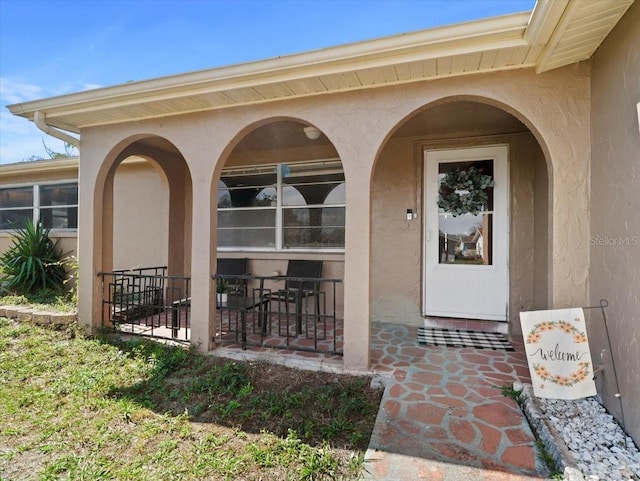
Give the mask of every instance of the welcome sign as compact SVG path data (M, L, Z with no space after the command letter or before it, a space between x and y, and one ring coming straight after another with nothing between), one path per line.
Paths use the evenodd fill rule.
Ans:
M520 317L525 344L525 348L535 396L543 398L574 399L596 395L596 390L583 310L579 308L539 311L521 312Z

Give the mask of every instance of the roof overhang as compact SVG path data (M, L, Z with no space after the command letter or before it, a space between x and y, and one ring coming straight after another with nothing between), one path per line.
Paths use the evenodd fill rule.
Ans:
M281 99L317 95L493 71L527 68L534 68L539 73L589 58L635 0L538 0L533 11L453 25L260 61L135 82L7 106L12 113L33 120L37 111L44 114L48 125L78 134L82 128L273 101Z
M77 170L79 167L79 157L75 156L71 157L63 157L59 158L17 162L9 164L0 164L0 173L4 176L32 174L40 174L50 172L57 173L68 170ZM134 164L143 164L147 161L143 158L138 156L132 155L123 160L121 164L127 165Z
M29 174L30 173L36 173L40 174L48 172L58 172L68 170L78 169L79 157L64 157L66 158L52 159L47 159L32 161L25 161L9 164L0 164L0 173L4 176Z

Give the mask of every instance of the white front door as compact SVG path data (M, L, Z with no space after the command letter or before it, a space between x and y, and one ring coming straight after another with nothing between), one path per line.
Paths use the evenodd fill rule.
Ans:
M424 315L452 317L508 321L508 241L509 237L508 206L509 195L508 176L508 145L493 146L450 150L433 150L425 152L424 225Z

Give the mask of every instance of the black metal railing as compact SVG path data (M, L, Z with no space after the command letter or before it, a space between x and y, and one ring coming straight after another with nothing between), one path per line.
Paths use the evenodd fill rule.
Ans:
M159 266L97 273L101 279L103 296L102 323L103 327L111 327L119 331L156 337L188 340L190 329L190 278L186 276L170 276L166 274L167 270L166 266Z
M343 355L343 322L337 315L338 287L342 284L342 279L275 276L232 275L213 275L213 279L218 283L224 283L226 292L216 294L216 331L214 337L216 343L243 347L255 346ZM191 303L190 276L167 276L165 266L98 273L102 283L102 325L121 332L188 341L190 336L190 309Z
M255 346L314 352L323 352L342 355L343 349L343 328L342 321L336 314L338 287L342 283L342 279L275 276L234 275L215 275L211 277L219 284L223 284L228 292L216 294L217 313L215 342L222 344L238 344L243 348ZM249 286L240 289L236 286Z

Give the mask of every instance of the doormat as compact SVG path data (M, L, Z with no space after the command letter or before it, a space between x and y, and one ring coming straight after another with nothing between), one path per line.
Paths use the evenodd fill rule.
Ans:
M456 329L436 328L418 327L418 344L454 347L467 347L479 349L486 349L510 351L514 351L514 348L505 335L501 333L474 331Z

